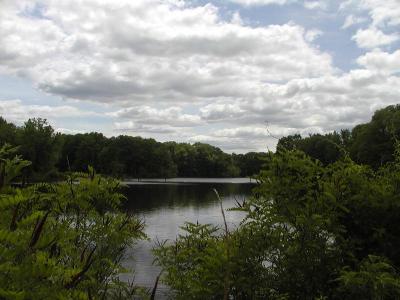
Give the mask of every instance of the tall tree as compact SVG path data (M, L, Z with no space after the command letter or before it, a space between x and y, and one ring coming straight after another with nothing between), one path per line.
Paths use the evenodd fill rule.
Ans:
M52 173L56 171L55 166L60 152L61 142L60 135L55 133L53 128L47 123L47 120L39 118L28 119L18 131L17 140L17 144L20 145L20 153L23 157L32 162L32 164L27 174L35 179L49 178Z
M353 142L350 151L352 158L359 163L371 165L372 167L377 168L385 163L393 160L394 147L396 139L400 139L400 105L393 105L376 111L369 123L358 125L352 131Z
M17 129L15 125L11 123L9 123L4 119L1 116L0 118L0 146L5 145L3 144L7 143L15 145L16 141L16 133Z

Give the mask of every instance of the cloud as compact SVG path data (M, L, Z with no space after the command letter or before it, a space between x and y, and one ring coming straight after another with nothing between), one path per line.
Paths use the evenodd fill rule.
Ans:
M241 5L248 6L260 6L269 5L273 4L280 5L288 4L289 3L297 1L295 0L228 0L230 1Z
M206 143L223 148L225 151L237 153L243 153L253 151L266 151L269 149L274 149L275 147L276 141L269 137L260 138L254 139L250 144L248 138L240 138L226 137L211 135L196 135L189 137L188 141L193 143L197 142Z
M397 35L393 34L397 19L390 1L381 3L381 8L372 0L346 1L348 6L344 28L354 27L354 41L367 52L356 59L355 70L341 71L334 67L331 55L317 46L318 38L322 33L319 28L305 28L292 22L280 25L250 26L243 22L238 12L225 18L220 10L213 4L194 5L184 1L162 0L109 1L95 0L42 0L39 6L33 1L0 1L0 73L27 78L40 90L64 98L77 100L66 105L27 105L19 100L0 101L0 112L20 122L31 116L41 116L55 119L66 115L84 119L92 115L72 106L76 102L100 102L107 118L113 125L114 134L136 134L163 140L198 141L209 142L226 150L240 152L273 149L278 137L295 133L320 133L352 127L356 124L368 121L374 110L396 102L400 99L399 50L388 52ZM246 5L257 5L300 3L299 7L307 2L310 9L325 9L316 1L283 1L240 1ZM369 21L364 30L354 26ZM66 126L57 126L64 131Z
M303 4L306 9L319 9L326 10L328 8L328 4L327 2L322 0L317 0L319 1L305 1L304 4Z
M176 133L176 128L174 128L168 125L164 126L155 126L139 124L133 121L128 121L124 122L116 122L114 123L115 129L117 132L130 132L130 133L134 132L137 134L143 134L152 133L163 134Z
M358 29L352 38L357 43L358 47L366 49L372 49L378 47L382 47L390 45L399 40L398 26L400 25L400 11L399 7L400 3L398 0L389 0L385 1L377 0L348 0L341 3L339 10L343 12L350 13L347 17L342 27L344 29L349 28L354 25L369 21L369 27L365 29Z
M399 34L385 34L380 30L374 27L370 27L370 28L358 30L352 39L356 41L357 45L361 48L365 48L370 49L391 44L399 39Z
M362 56L357 59L357 63L371 70L392 74L400 73L400 48L392 53L384 52L380 50L369 52Z
M122 109L115 112L110 113L107 115L121 119L131 119L138 123L142 124L153 125L160 125L167 124L173 127L189 127L196 126L201 124L201 120L200 116L191 114L186 114L182 112L182 108L173 106L163 109L158 109L153 107L147 106L136 106ZM127 124L133 124L132 122Z
M201 108L200 109L201 115L203 119L210 121L222 121L228 119L232 119L243 118L245 115L245 110L241 109L237 102L234 104L230 102L217 102L215 103L209 104Z
M39 117L49 119L56 119L64 116L68 118L93 116L97 114L92 112L82 111L72 106L63 105L63 106L36 105L29 105L23 104L22 100L17 99L13 100L0 100L0 115L12 122L21 123L26 120L30 118L35 118Z
M81 130L77 130L65 128L56 128L55 131L63 134L68 134L70 135L81 134L85 132Z
M359 17L352 15L348 15L345 20L344 25L343 23L342 29L346 29L358 24L360 24L365 22L368 20L364 17Z
M304 134L315 132L326 132L346 128L350 128L369 119L374 110L395 103L400 97L400 91L392 87L400 85L400 78L396 76L389 76L383 72L382 70L372 68L352 70L339 76L328 75L315 78L294 79L282 84L267 84L261 89L253 92L253 96L245 100L237 100L222 104L211 104L200 110L203 114L203 118L207 117L210 122L214 120L222 121L227 124L245 127L257 127L261 125L270 127L273 135L285 134L285 130L289 129ZM389 61L397 58L393 57L385 57ZM252 140L249 136L248 140Z
M398 0L387 0L383 1L379 0L348 0L340 3L340 9L343 10L355 9L359 11L366 11L370 17L374 26L384 27L391 26L396 26L400 24L400 15L399 4Z
M395 26L400 25L400 12L399 5L400 5L398 0L387 0L383 1L377 0L361 0L360 3L361 8L369 10L369 14L373 21L373 25L380 26Z
M305 38L308 42L312 42L323 34L323 32L321 30L317 29L311 29L306 32Z
M192 103L218 97L234 97L245 95L249 89L261 82L286 80L308 76L312 77L334 72L331 56L309 43L306 29L292 23L287 24L253 27L243 25L236 21L226 21L220 17L218 8L210 4L194 7L175 1L142 0L113 2L94 0L79 2L80 10L76 9L77 1L61 1L43 0L40 17L33 17L30 5L20 3L0 12L0 48L1 72L31 78L38 88L48 93L68 98L109 103L123 103L128 106L134 103L156 102L161 98L163 102Z

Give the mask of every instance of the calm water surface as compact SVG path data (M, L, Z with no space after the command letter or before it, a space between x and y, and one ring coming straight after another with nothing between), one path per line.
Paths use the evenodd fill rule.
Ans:
M249 196L253 187L248 178L218 179L185 179L179 178L164 183L164 179L139 182L135 181L125 182L130 185L124 190L128 198L126 209L143 219L146 225L145 232L152 241L140 241L134 248L129 251L125 266L135 270L135 283L152 289L155 279L161 270L152 264L154 259L151 250L155 245L155 241L173 240L183 231L179 228L187 221L191 222L208 223L222 226L223 221L218 201L212 189L217 189L223 200L224 209L234 207L237 201L242 201ZM243 217L243 213L228 211L225 216L230 227L238 226ZM126 280L132 280L132 274L126 274L121 277ZM158 289L160 294L167 288L161 284Z

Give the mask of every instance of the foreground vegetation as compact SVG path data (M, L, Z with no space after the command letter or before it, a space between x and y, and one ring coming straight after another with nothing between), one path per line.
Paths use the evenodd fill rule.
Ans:
M120 205L125 196L118 193L119 184L116 180L99 177L91 168L87 174L71 174L67 182L55 184L39 184L23 188L14 187L10 185L20 173L22 169L30 164L14 155L16 150L4 145L0 150L0 299L131 299L133 295L145 294L142 290L119 280L118 275L124 271L121 264L126 249L131 246L136 240L145 238L142 222L120 210Z
M367 166L356 164L347 156L326 167L297 150L283 151L269 155L265 168L259 176L260 185L256 188L255 195L237 208L247 214L240 227L230 231L227 227L220 231L211 225L187 223L184 227L186 234L182 235L172 244L168 243L162 244L155 251L158 263L166 272L163 279L173 290L175 299L400 299L400 228L399 224L400 208L400 153L396 152L396 161L388 164L376 171Z
M243 211L246 216L238 228L217 228L213 225L187 223L183 225L185 232L174 241L161 243L154 251L157 263L164 271L161 280L171 287L171 298L176 299L400 299L400 143L397 138L400 132L400 106L392 106L375 113L370 123L358 126L351 131L306 137L290 136L280 140L276 153L265 153L263 170L258 175L259 184L254 191L254 196L233 209ZM27 148L18 149L5 145L0 149L0 299L128 299L149 297L144 290L119 280L118 276L123 270L121 263L126 249L139 239L145 238L142 222L120 210L124 197L118 193L119 183L115 180L97 175L91 167L87 173L68 173L68 180L57 184L44 183L22 187L11 186L12 182L22 180L25 169L35 176L59 162L52 151L61 135L55 135L50 126L40 119L28 121L22 128L13 129L46 136L37 145L25 136ZM15 154L23 152L36 159L35 167ZM0 132L4 138L9 123ZM70 169L75 157L67 160ZM113 140L130 140L124 136ZM166 142L165 147L175 144ZM120 147L123 154L127 148ZM221 218L225 220L222 208Z
M269 153L264 166L258 177L259 185L254 192L254 196L233 209L242 211L247 215L238 228L229 230L227 223L222 230L209 224L197 224L187 223L182 227L185 232L172 243L162 243L154 251L159 265L165 270L163 281L172 288L172 298L180 299L400 299L400 144L397 138L400 132L400 106L391 106L375 113L370 123L355 127L352 132L348 131L324 135L312 135L308 137L290 136L279 141L276 153Z
M176 299L398 299L400 295L400 236L398 220L400 213L400 147L398 145L394 161L375 171L370 167L356 164L347 156L327 167L297 150L283 151L269 154L265 168L259 176L260 185L256 189L253 197L236 208L246 213L246 217L239 227L219 229L211 225L187 223L184 227L186 234L180 235L174 243L162 243L155 251L157 262L164 270L162 280L171 287L171 298ZM4 146L0 152L1 161L0 220L0 299L120 299L147 298L148 294L140 288L119 281L118 274L122 271L121 260L126 249L136 240L144 237L142 222L119 211L119 205L124 197L117 192L119 186L116 181L97 176L91 168L87 174L77 174L64 183L54 184L40 184L24 188L11 187L10 183L29 163L11 154L14 150Z

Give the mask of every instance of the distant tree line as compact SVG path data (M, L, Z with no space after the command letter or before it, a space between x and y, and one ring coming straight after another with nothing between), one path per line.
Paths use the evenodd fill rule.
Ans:
M357 125L351 130L346 129L339 132L335 132L326 134L312 134L307 137L302 137L298 134L288 136L280 139L277 146L277 152L284 150L298 150L302 151L311 157L320 161L326 166L337 161L343 156L348 154L353 161L357 163L370 166L376 169L388 162L394 161L394 152L396 140L400 138L400 105L392 105L375 112L370 122Z
M259 173L265 161L267 154L263 152L251 152L244 154L228 154L216 147L203 143L184 143L168 142L162 143L152 139L122 135L109 138L98 132L71 135L56 133L52 127L43 119L30 119L21 126L17 126L0 117L0 146L6 143L19 146L19 154L33 163L31 167L25 169L24 177L33 180L45 180L51 178L56 178L59 172L74 171L86 171L88 165L93 166L99 173L120 177L139 178L202 177L222 177L253 176ZM346 129L336 132L325 134L312 134L306 137L296 134L281 138L277 145L277 152L284 150L299 150L326 165L336 162L347 153L353 161L360 164L371 166L375 169L393 160L394 147L396 140L400 133L400 105L393 105L376 111L369 123L357 125L352 130Z
M61 173L68 171L85 171L89 165L102 174L128 178L150 178L191 177L225 177L252 176L258 173L262 166L266 153L228 154L216 147L202 143L193 144L170 142L162 143L152 139L122 135L109 138L98 132L71 135L58 133L43 119L30 119L21 126L17 126L0 117L0 146L6 143L19 146L18 154L32 162L31 166L25 169L24 178L37 181L58 178Z

